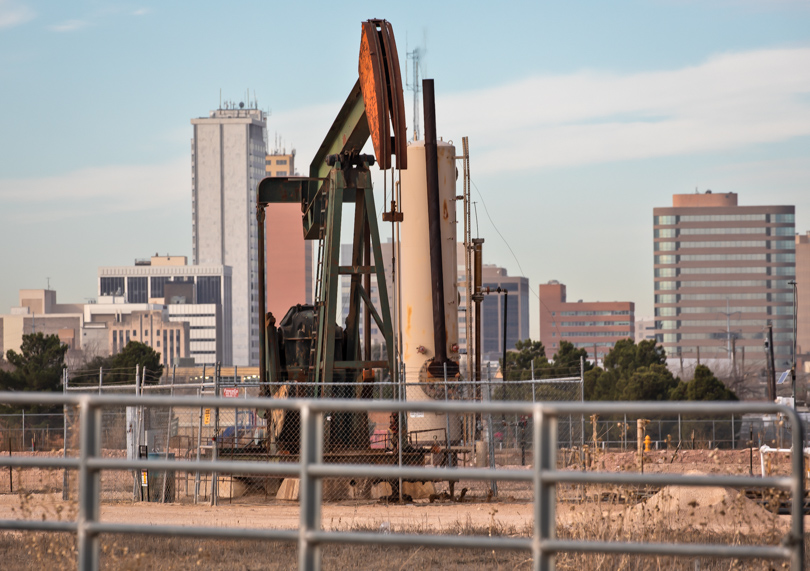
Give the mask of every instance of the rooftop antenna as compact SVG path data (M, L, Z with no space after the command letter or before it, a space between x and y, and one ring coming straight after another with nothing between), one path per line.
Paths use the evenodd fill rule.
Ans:
M222 90L220 87L219 100L219 108L221 111L222 107Z
M413 92L413 141L418 140L421 131L420 124L420 104L421 98L420 63L426 51L425 42L425 35L423 30L423 46L414 48L412 51L408 51L407 40L406 35L406 71L405 76L407 89ZM411 73L408 72L408 61L411 60Z
M47 285L47 289L50 290L50 277L46 277Z

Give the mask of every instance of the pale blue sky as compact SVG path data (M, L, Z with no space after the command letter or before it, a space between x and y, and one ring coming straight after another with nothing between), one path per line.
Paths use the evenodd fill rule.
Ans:
M512 247L533 288L553 278L567 283L570 299L636 301L638 316L652 313L652 207L670 205L671 194L699 189L740 193L740 204L796 204L798 232L810 231L810 2L788 0L601 2L185 2L52 1L0 0L0 234L4 262L0 280L0 313L17 303L17 289L45 287L47 276L64 303L96 295L96 267L127 264L156 252L191 255L190 118L205 115L222 99L241 100L248 89L271 114L268 127L271 145L276 132L298 150L298 169L303 171L356 77L361 20L384 17L393 23L400 54L426 41L425 72L436 81L439 135L457 142L470 136L472 178L497 226ZM511 274L522 273L480 207L480 234L486 239L485 260L505 265ZM531 299L532 333L537 333L537 303Z

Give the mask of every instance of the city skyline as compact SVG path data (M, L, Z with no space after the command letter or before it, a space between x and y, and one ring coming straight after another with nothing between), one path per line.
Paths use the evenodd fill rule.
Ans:
M0 2L0 67L8 84L0 99L13 112L4 118L0 146L5 158L0 174L0 232L8 270L0 280L0 306L14 306L19 289L52 287L69 303L95 296L95 268L125 264L146 251L191 256L190 117L203 116L220 101L258 100L260 109L269 109L268 139L280 134L284 147L297 149L298 167L303 173L355 78L360 22L372 16L386 17L395 28L403 70L406 55L427 33L426 76L436 78L438 135L457 142L469 135L473 191L481 237L486 237L484 259L530 279L530 316L537 315L536 285L555 279L568 284L570 297L597 301L634 300L637 315L653 315L652 240L650 221L653 207L692 190L739 193L744 205L787 204L796 206L796 232L810 230L810 31L807 5L797 2L623 3L611 6L553 6L513 4L500 11L470 10L470 26L445 27L461 5L449 2L427 16L415 7L387 7L385 14L370 14L368 7L352 7L314 22L314 33L329 33L331 58L325 64L322 45L298 40L288 21L303 21L312 7L255 7L247 23L239 11L202 6L189 27L183 8L112 3L101 11L94 4ZM240 47L244 36L268 38L259 50ZM202 46L191 34L195 29L217 39ZM280 77L304 77L296 90ZM539 324L532 318L531 337L538 338ZM377 176L380 205L383 181ZM285 49L294 57L277 57Z

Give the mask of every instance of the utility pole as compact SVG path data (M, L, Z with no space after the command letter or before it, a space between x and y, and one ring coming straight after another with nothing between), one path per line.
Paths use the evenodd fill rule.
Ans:
M797 283L795 279L788 282L793 288L793 336L792 359L791 377L792 387L793 404L795 410L797 405L796 400L796 385L797 347Z
M767 349L766 359L768 374L768 394L769 400L774 401L776 398L776 389L775 368L773 342L773 328L770 322L767 327L766 349Z

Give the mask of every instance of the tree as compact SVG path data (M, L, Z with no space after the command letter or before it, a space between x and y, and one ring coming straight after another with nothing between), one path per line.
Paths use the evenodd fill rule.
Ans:
M653 401L668 400L671 392L679 383L666 366L666 355L664 349L651 340L643 341L637 344L631 339L623 339L616 343L604 360L605 368L595 368L586 372L584 391L586 400L648 400Z
M666 365L666 354L664 348L656 344L655 340L645 340L635 345L634 339L623 339L618 341L605 358L604 363L606 369L616 369L622 374L629 374L642 367L647 367L651 365Z
M617 400L630 400L663 401L669 399L670 392L679 382L672 374L665 365L653 364L649 366L638 368L628 376L624 377L617 388L618 396Z
M584 370L587 371L593 369L594 365L587 360L588 354L586 349L582 348L578 349L570 342L566 340L561 340L558 352L553 356L553 368L562 371L569 371L579 373L582 359L584 362Z
M13 368L11 372L0 370L0 390L7 391L33 391L54 392L62 390L61 380L64 361L68 348L56 335L46 335L39 333L23 335L23 339L19 353L13 350L8 350L6 354L8 362ZM32 412L49 412L60 407L46 406L25 407Z
M140 366L142 374L144 369L148 370L149 378L161 378L163 371L163 367L161 363L161 355L147 345L136 341L129 341L122 351L116 355L112 357L110 364L111 374L113 380L133 380L135 372L136 365Z
M544 345L541 341L535 341L529 339L522 341L517 341L516 346L516 351L509 351L506 355L506 369L508 373L507 380L530 379L533 364L536 378L540 376L540 370L548 367L548 361L546 357Z
M674 387L670 390L670 400L705 401L735 401L739 400L736 394L725 386L721 381L717 379L711 370L706 365L698 365L695 369L694 378L686 383L681 381Z

